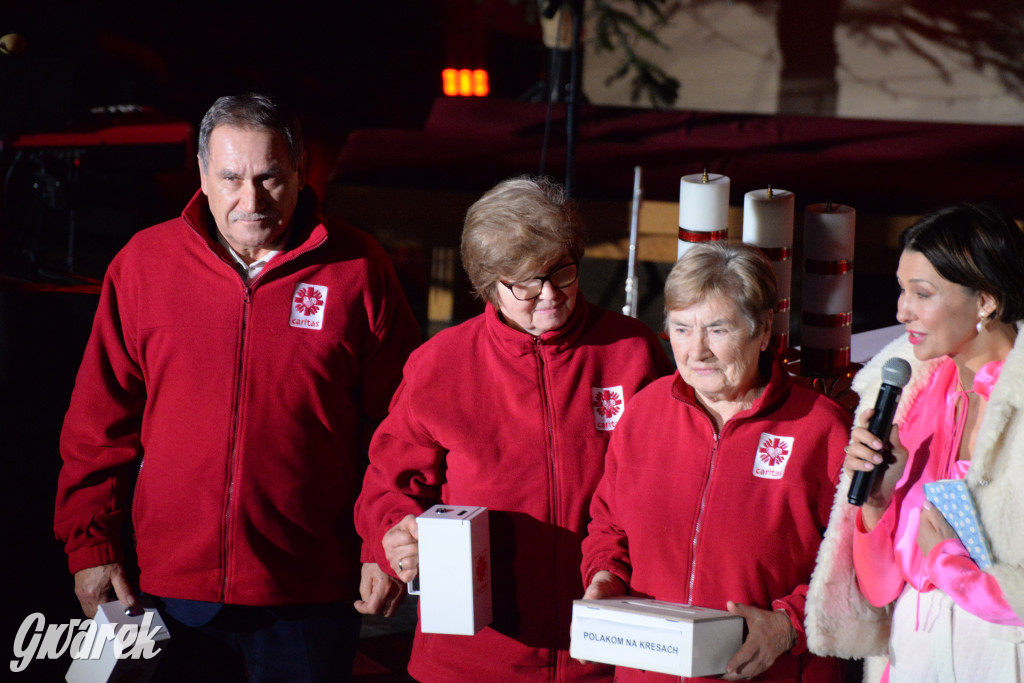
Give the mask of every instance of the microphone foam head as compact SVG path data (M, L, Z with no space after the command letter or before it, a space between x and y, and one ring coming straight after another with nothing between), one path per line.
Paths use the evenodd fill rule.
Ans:
M902 388L909 382L911 371L911 367L907 360L898 357L894 357L887 360L884 364L881 371L881 378L883 383Z

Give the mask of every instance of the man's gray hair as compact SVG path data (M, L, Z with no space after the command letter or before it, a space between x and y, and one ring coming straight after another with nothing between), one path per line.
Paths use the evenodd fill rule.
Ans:
M203 117L200 126L198 142L198 154L204 171L208 169L210 135L216 126L225 125L243 129L263 130L281 133L285 138L289 152L289 156L295 168L299 168L303 157L304 149L301 127L296 115L269 94L249 93L226 96L217 99Z

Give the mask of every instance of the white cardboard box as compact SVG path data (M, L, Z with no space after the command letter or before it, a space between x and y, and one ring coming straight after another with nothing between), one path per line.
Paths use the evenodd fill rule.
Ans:
M460 635L474 635L492 621L491 574L488 513L486 507L443 505L435 505L418 517L420 627L423 632Z
M84 638L79 650L72 653L73 661L65 676L67 683L141 683L149 680L169 642L170 635L162 618L156 609L147 606L139 616L125 616L125 605L118 600L99 605L94 619L94 637Z
M570 653L574 658L655 672L691 677L709 676L724 673L726 665L742 644L743 619L728 612L649 599L625 597L601 600L575 600L573 606Z

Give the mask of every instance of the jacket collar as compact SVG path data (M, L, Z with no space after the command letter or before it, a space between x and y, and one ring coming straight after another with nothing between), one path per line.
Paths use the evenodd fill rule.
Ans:
M322 242L327 237L327 231L322 218L320 201L315 191L311 187L307 186L301 190L285 246L282 251L286 253L313 247ZM230 263L230 257L217 239L215 233L216 227L211 214L206 196L201 190L197 190L182 212L182 219L214 252Z
M758 364L760 377L768 376L768 381L763 392L754 402L750 409L743 411L738 415L744 417L757 414L784 399L795 380L782 366L777 354L769 348L760 354ZM684 402L699 406L693 387L686 383L677 370L672 383L671 392L673 397Z
M545 346L556 354L573 347L585 330L590 317L588 305L582 293L578 292L569 318L563 326L555 330L536 336L514 329L503 322L497 308L491 303L487 304L484 314L489 336L498 347L510 355L517 357L532 353L537 345Z

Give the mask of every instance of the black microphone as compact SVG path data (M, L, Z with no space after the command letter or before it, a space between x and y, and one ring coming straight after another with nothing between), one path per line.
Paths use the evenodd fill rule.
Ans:
M868 425L868 431L886 444L897 406L903 387L909 382L911 371L910 365L905 359L894 357L885 362L881 371L882 384L874 408L874 413ZM855 471L848 493L848 502L855 506L861 506L865 503L872 488L875 474L880 466L876 466L872 471Z

